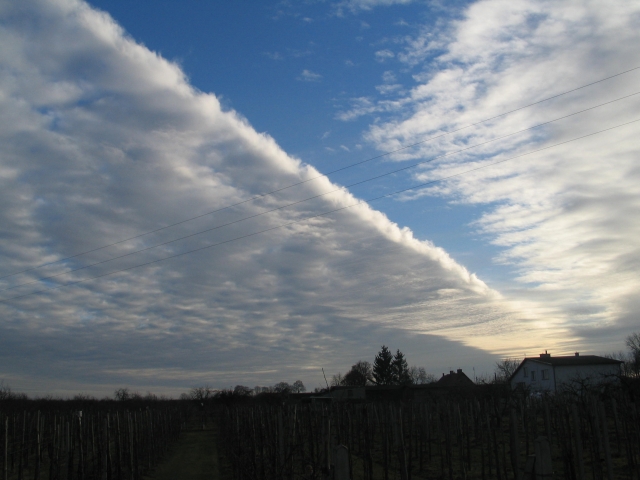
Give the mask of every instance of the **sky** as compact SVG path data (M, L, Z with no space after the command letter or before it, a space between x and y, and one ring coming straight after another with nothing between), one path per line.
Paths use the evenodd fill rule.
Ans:
M195 386L271 385L301 379L309 390L324 385L323 374L345 373L354 362L373 359L383 343L436 376L460 367L472 378L489 373L500 358L573 353L604 354L623 350L625 337L640 328L640 237L640 4L626 1L480 0L476 1L364 0L212 1L0 0L0 382L30 395L111 395L116 387L175 396Z

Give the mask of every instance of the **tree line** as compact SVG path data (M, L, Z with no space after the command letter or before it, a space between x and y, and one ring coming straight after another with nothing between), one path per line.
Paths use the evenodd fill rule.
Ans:
M339 373L332 376L331 386L355 386L378 385L405 385L428 384L436 381L435 376L427 373L424 367L413 366L409 367L406 357L399 349L393 355L387 346L383 345L377 354L372 365L367 361L360 360L354 364L346 374Z

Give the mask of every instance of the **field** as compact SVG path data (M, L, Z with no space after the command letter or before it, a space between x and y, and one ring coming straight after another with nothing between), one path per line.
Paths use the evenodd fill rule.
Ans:
M405 398L374 401L329 402L300 396L273 395L269 397L213 398L202 404L189 401L122 402L108 401L0 401L0 480L55 480L98 479L102 480L233 479L241 480L300 479L412 480L431 479L527 479L531 478L568 479L640 479L640 420L637 401L630 392L617 391L535 398L496 390L481 390L442 394L418 401Z

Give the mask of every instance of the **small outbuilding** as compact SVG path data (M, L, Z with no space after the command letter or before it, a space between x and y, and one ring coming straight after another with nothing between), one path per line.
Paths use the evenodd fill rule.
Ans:
M617 360L594 355L581 355L577 352L571 356L561 356L553 357L546 352L538 357L525 358L512 375L509 381L512 389L520 388L538 392L547 392L554 393L564 389L571 389L580 388L584 385L595 385L619 381L622 362Z

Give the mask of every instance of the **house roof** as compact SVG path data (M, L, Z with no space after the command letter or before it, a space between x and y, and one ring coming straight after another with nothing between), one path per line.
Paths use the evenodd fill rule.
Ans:
M623 363L621 361L594 355L583 355L563 356L551 357L553 356L543 357L542 355L539 357L533 357L525 358L524 361L528 360L555 366L569 366L590 365L619 364Z
M436 382L436 386L443 387L462 387L475 386L474 382L465 375L460 368L456 372L450 371L450 373L446 375L445 374Z
M580 355L579 353L569 356L552 356L546 353L541 355L538 357L529 357L525 358L511 376L509 380L511 380L523 366L527 362L535 362L555 367L572 366L605 365L619 365L623 363L622 361L612 359L595 355Z

